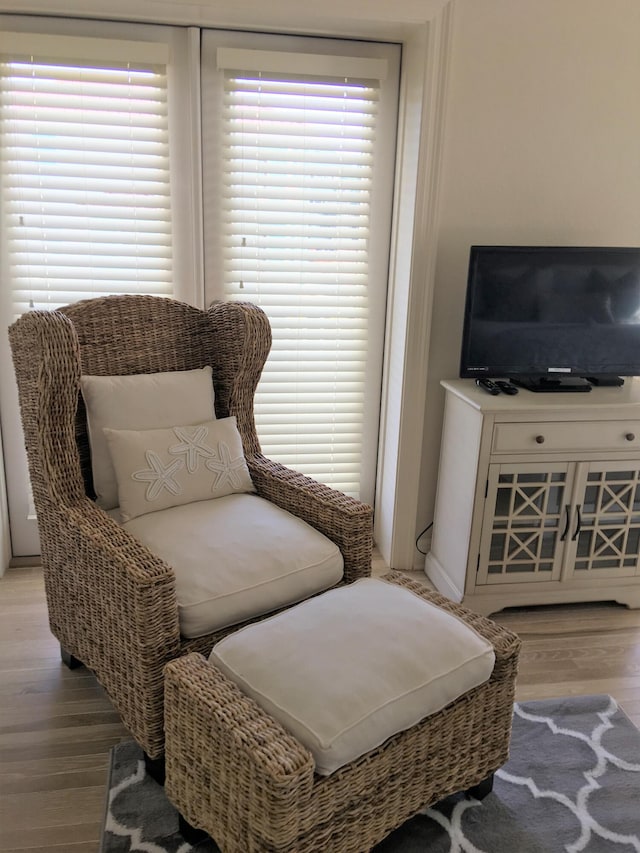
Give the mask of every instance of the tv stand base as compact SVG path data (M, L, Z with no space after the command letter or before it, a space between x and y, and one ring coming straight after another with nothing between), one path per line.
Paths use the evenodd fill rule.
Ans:
M624 378L619 376L611 375L595 375L586 377L587 379L592 385L600 387L621 387L624 383Z
M592 388L592 384L586 379L574 376L548 378L546 377L528 377L511 378L512 383L533 392L589 392Z

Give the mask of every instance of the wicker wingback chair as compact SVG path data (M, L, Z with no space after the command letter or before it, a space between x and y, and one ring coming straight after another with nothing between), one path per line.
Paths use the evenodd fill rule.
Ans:
M262 456L253 416L253 396L271 344L270 324L263 311L249 303L216 303L205 311L174 300L149 296L111 296L82 301L54 312L28 311L9 330L39 532L50 626L63 651L63 659L85 663L107 691L124 722L150 759L161 759L163 752L163 668L168 661L192 650L208 654L215 641L240 625L190 640L180 636L174 571L95 504L85 407L80 391L80 375L121 375L212 368L217 418L235 415L249 470L258 495L308 522L339 546L344 560L344 583L368 575L371 569L372 508Z

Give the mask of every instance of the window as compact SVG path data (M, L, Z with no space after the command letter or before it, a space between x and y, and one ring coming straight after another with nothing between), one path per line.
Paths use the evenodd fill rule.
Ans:
M318 41L286 51L253 49L218 44L219 35L204 40L204 109L217 127L205 149L205 190L220 201L205 208L206 234L220 237L205 243L205 270L214 296L256 302L270 316L274 343L256 395L256 421L264 454L347 493L372 501L377 437L384 306L387 280L392 161L383 165L386 133L394 133L397 78L393 52L386 46L382 55L348 56L349 43L334 43L332 54L313 53Z
M117 43L117 55L130 54L130 61L107 59L110 43L97 39L54 39L38 36L39 55L14 53L0 63L0 121L2 132L3 219L8 276L15 316L30 308L56 308L76 300L102 294L135 292L171 295L173 282L166 55L164 46ZM59 59L61 51L78 54L84 48L86 59Z
M256 413L263 452L341 490L373 503L375 482L389 251L400 46L338 40L266 36L205 30L7 16L5 24L16 22L15 32L0 32L0 155L2 159L0 262L3 283L2 312L8 322L29 307L50 308L101 293L141 292L173 295L198 305L216 298L253 300L266 310L274 331L274 346L258 390ZM32 514L21 498L27 477L17 417L10 362L5 344L1 386L5 448L14 555L38 553L29 535L21 545L20 523L35 530ZM197 114L202 74L202 126Z
M184 149L191 128L183 105L189 102L189 87L185 75L188 41L183 31L155 27L134 28L111 24L10 18L17 30L0 32L0 230L0 305L4 328L28 308L49 309L96 295L133 292L175 296L201 302L196 285L195 214L184 201L190 198L190 153ZM0 342L0 397L13 556L39 553L37 528L28 486L28 474L7 335ZM181 98L176 97L177 80L181 80ZM140 41L129 38L135 32Z

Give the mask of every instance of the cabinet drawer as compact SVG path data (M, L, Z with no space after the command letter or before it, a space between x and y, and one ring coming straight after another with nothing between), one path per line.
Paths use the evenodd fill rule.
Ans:
M493 432L492 451L496 453L545 453L557 451L588 451L611 450L628 451L640 448L640 420L623 421L510 423L495 424Z

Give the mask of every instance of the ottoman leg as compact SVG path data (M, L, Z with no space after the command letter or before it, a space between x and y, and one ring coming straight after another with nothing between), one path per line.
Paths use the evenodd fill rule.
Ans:
M165 760L164 756L154 759L144 752L144 759L145 769L148 775L161 786L164 786L165 782Z
M482 800L492 791L494 779L494 774L492 773L479 783L467 789L466 794L478 800Z
M180 833L186 842L194 846L209 838L208 834L203 830L197 828L192 825L179 813L179 829Z

